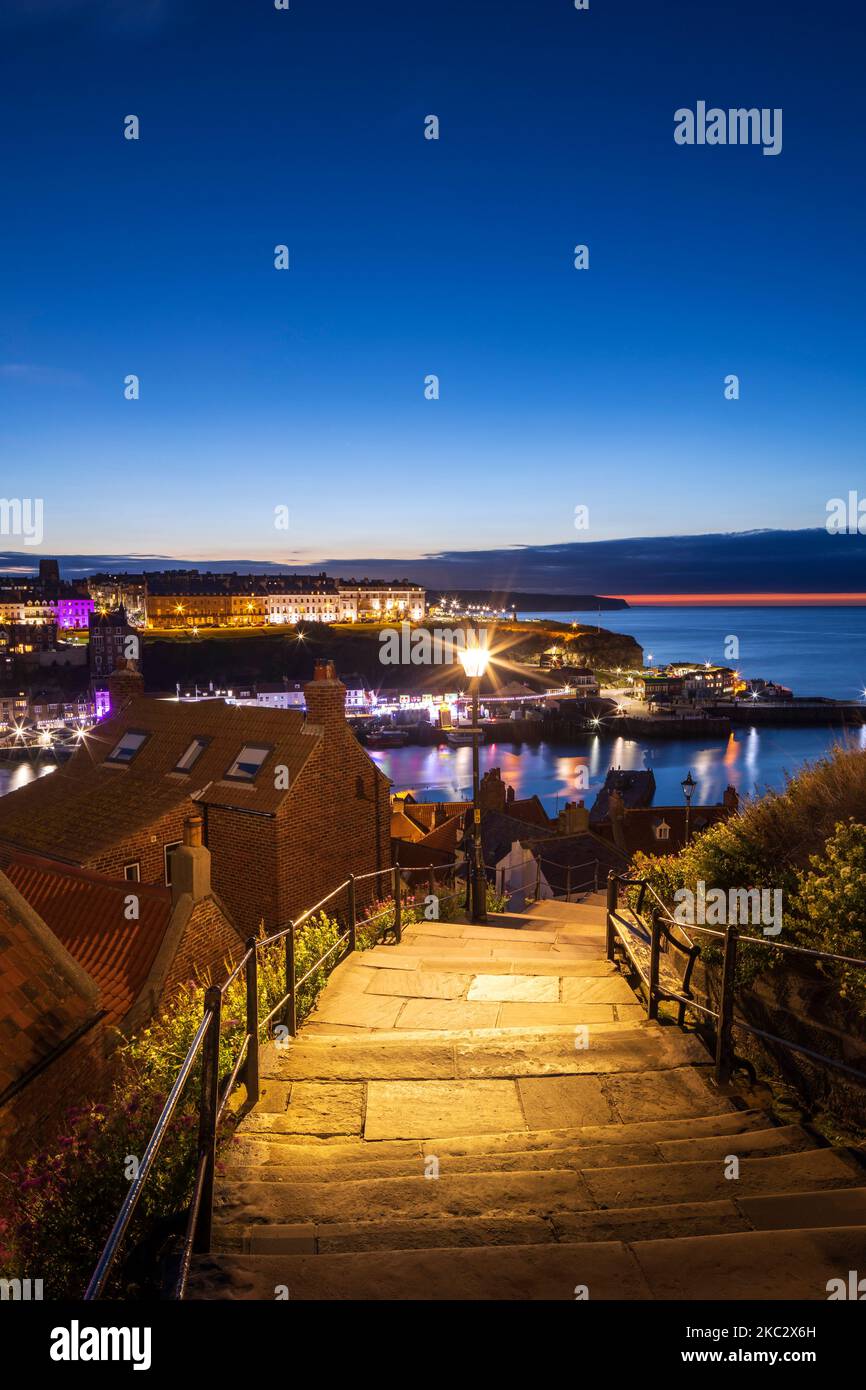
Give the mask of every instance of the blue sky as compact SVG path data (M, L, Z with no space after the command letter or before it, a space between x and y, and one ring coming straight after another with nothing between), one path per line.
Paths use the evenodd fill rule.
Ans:
M593 0L584 14L565 0L446 0L434 5L293 0L287 14L266 1L6 0L0 26L0 89L4 216L0 228L0 443L4 494L45 498L44 553L102 551L299 561L750 529L821 526L827 499L863 485L864 365L863 16L857 5L737 0L711 7L688 1ZM784 146L778 158L751 147L683 148L673 143L673 111L703 99L713 105L783 108ZM274 271L273 247L289 244L292 270ZM573 270L572 247L590 245L590 271ZM141 140L123 140L123 116L140 116ZM123 400L126 374L141 376L141 400ZM741 399L723 399L725 374L740 375ZM441 140L423 139L424 116L440 116ZM424 400L426 374L439 374L441 399ZM575 534L574 506L589 506L589 530ZM276 505L290 507L289 532L274 530Z

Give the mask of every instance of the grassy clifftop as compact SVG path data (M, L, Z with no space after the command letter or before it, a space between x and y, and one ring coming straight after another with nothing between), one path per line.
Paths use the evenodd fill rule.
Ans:
M145 636L143 669L148 690L164 690L193 681L224 686L242 682L308 679L317 658L333 658L338 673L362 675L374 688L386 684L413 686L429 682L430 668L413 664L383 666L380 660L382 626L341 624L331 626L303 623L301 639L294 628L223 630L194 637L188 633L153 633ZM568 663L600 669L640 668L643 651L632 637L590 627L573 627L569 624L502 622L491 631L491 644L504 666L531 664L554 645L562 650ZM421 626L434 633L437 625L429 621ZM450 623L450 631L461 624Z

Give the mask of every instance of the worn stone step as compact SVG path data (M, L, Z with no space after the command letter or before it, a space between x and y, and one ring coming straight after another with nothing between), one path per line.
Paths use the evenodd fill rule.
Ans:
M215 1211L221 1224L242 1225L316 1221L352 1221L357 1219L459 1217L525 1215L544 1216L553 1211L580 1211L596 1207L577 1169L456 1174L427 1179L421 1167L416 1177L383 1177L351 1179L341 1182L300 1182L234 1181L230 1172L220 1181Z
M239 1178L230 1168L220 1184L218 1206L220 1221L233 1225L298 1221L323 1221L412 1217L504 1215L513 1212L543 1216L553 1212L690 1203L792 1192L862 1186L864 1171L842 1151L823 1149L768 1157L750 1156L744 1147L738 1179L726 1178L726 1159L642 1164L637 1150L625 1153L625 1161L602 1167L593 1166L598 1152L587 1149L587 1164L576 1166L571 1155L561 1168L520 1166L502 1171L454 1171L444 1157L439 1159L438 1176L432 1176L430 1163L419 1160L412 1176L357 1176L349 1169L342 1178L301 1180L293 1173L288 1181ZM536 1163L539 1155L527 1154L524 1163Z
M372 1176L415 1176L422 1174L431 1157L436 1159L441 1173L577 1168L723 1158L730 1154L758 1156L785 1152L792 1153L814 1147L815 1140L801 1127L791 1125L724 1135L659 1142L641 1141L567 1145L554 1144L529 1148L513 1147L467 1153L438 1153L435 1142L414 1146L397 1156L363 1152L334 1157L326 1151L302 1158L288 1153L286 1147L275 1141L239 1138L225 1158L225 1171L233 1180L306 1181L335 1181Z
M597 1073L634 1073L694 1065L707 1067L710 1055L697 1039L672 1028L624 1029L617 1023L606 1026L589 1024L585 1035L574 1030L582 1025L567 1025L541 1036L522 1031L502 1034L501 1030L484 1030L484 1035L460 1038L431 1036L407 1039L363 1036L351 1043L343 1034L329 1041L326 1034L270 1050L264 1060L264 1074L279 1079L368 1080L392 1078L417 1079L441 1077L503 1077Z
M642 1166L638 1165L581 1170L581 1176L594 1202L604 1207L642 1206L756 1196L832 1188L863 1186L864 1170L844 1149L816 1148L798 1153L744 1158L739 1164L739 1178L726 1178L724 1159L674 1162Z
M431 1219L304 1223L263 1226L217 1225L214 1229L214 1248L223 1253L264 1254L324 1254L387 1249L400 1250L516 1244L574 1243L619 1240L628 1242L680 1238L754 1230L795 1229L866 1225L866 1187L756 1198L679 1203L646 1208L631 1208L573 1213L553 1213L548 1217L525 1216Z
M604 1145L605 1155L611 1146L660 1143L683 1139L732 1136L767 1130L772 1122L766 1112L758 1110L742 1111L730 1110L720 1114L656 1121L582 1126L547 1130L499 1132L473 1136L445 1136L427 1142L417 1139L370 1142L360 1138L303 1136L279 1133L254 1134L242 1127L237 1136L222 1153L221 1162L229 1166L234 1154L261 1145L271 1149L279 1161L304 1167L317 1164L350 1166L359 1163L385 1161L398 1159L413 1162L429 1152L442 1156L482 1155Z
M611 1241L418 1250L390 1250L340 1254L204 1256L194 1258L187 1297L225 1299L357 1300L555 1300L574 1301L578 1290L585 1290L590 1300L827 1300L829 1280L846 1279L849 1270L861 1267L865 1228L858 1225L803 1230L751 1231L632 1242Z
M517 962L507 959L495 959L489 951L485 957L475 952L445 951L434 958L427 956L423 949L405 947L383 948L361 953L353 961L354 967L362 969L414 969L477 974L507 974L512 973L552 975L562 978L582 978L586 979L619 975L616 966L604 959L571 960L550 955L536 956L521 956Z

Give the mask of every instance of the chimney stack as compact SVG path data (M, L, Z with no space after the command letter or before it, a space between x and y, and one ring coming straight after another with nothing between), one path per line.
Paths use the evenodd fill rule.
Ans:
M624 832L625 806L621 793L617 790L612 790L609 795L609 818L612 830L614 842L617 848L624 852L626 851L626 841Z
M559 814L557 828L558 833L565 835L571 835L587 831L590 825L589 812L582 801L567 802Z
M110 713L115 716L136 699L144 695L144 679L135 662L121 657L116 660L115 668L110 674L107 681L110 701Z
M171 858L172 902L175 907L181 897L189 894L195 903L211 895L211 853L203 844L203 820L201 814L196 812L185 820L183 845L175 850Z
M327 731L345 727L345 710L346 688L337 678L333 661L321 659L315 662L313 679L304 686L304 690L307 718L310 723L322 727Z
M479 805L482 812L486 811L505 812L507 800L507 789L502 780L500 768L492 768L484 773L479 785Z
M739 795L735 787L730 783L726 788L723 797L723 806L732 814L737 814L739 807Z

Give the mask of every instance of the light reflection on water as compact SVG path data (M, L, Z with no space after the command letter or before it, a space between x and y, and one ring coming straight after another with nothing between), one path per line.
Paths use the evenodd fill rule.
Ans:
M589 733L579 744L547 743L519 745L500 741L483 745L480 750L480 771L499 766L505 782L513 786L518 798L537 794L550 812L566 799L585 799L590 805L612 766L632 769L651 768L656 778L656 804L682 804L681 782L690 768L697 785L695 804L719 803L727 785L732 784L742 797L781 787L803 764L820 758L835 744L866 750L866 726L850 731L827 728L742 728L726 739L659 740L650 742ZM392 780L395 790L411 789L419 800L459 800L471 797L472 751L470 747L452 748L446 745L369 751L371 756ZM578 769L585 768L590 783L588 789Z

